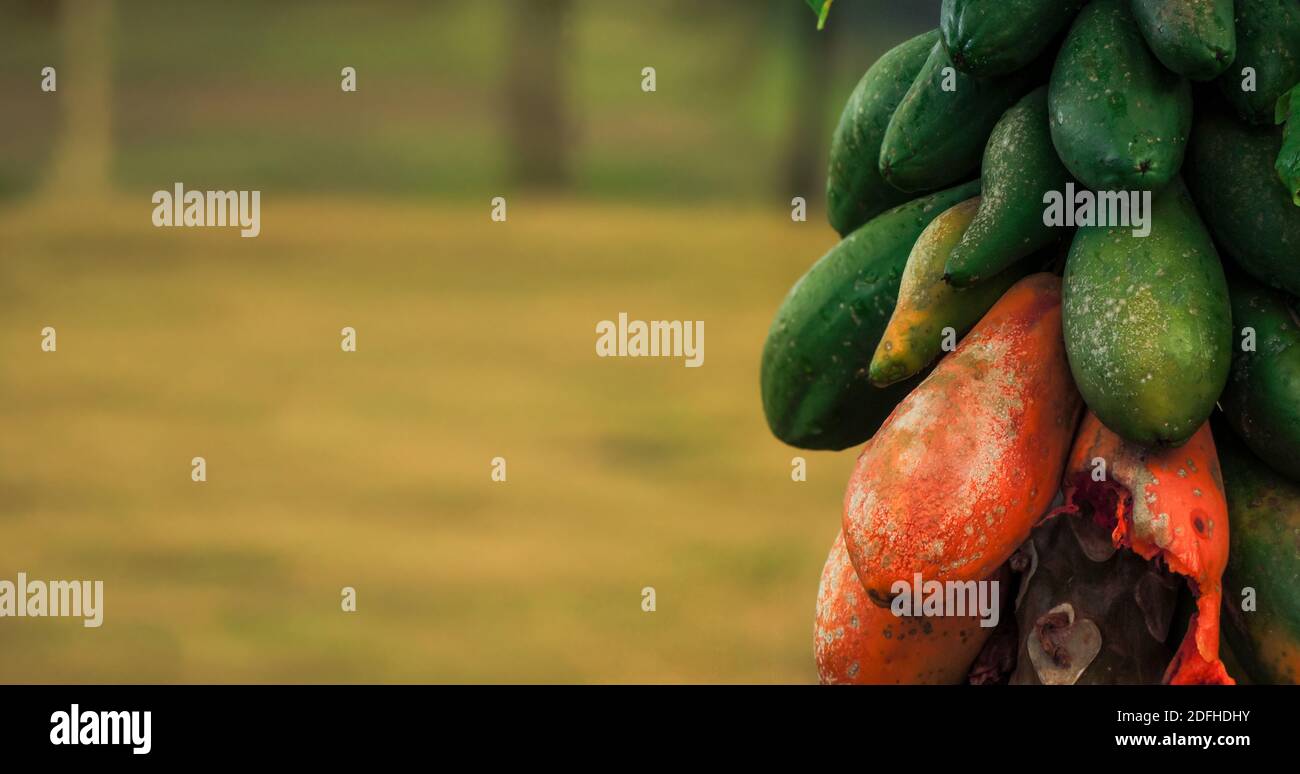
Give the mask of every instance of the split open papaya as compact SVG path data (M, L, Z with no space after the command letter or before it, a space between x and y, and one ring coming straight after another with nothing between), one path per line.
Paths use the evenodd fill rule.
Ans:
M1185 578L1196 597L1196 608L1186 634L1163 678L1168 684L1233 684L1219 656L1219 630L1222 577L1229 556L1228 508L1215 445L1208 421L1179 448L1151 448L1122 439L1090 412L1084 417L1063 482L1066 505L1054 512L1085 519L1108 531L1115 549L1127 549L1150 561L1158 558L1168 569Z
M1010 288L950 355L897 407L860 454L845 493L843 527L848 553L869 596L878 604L888 604L895 580L910 581L917 572L927 580L979 580L989 577L1024 542L1055 496L1082 404L1070 375L1062 339L1060 279L1042 272L1025 278Z

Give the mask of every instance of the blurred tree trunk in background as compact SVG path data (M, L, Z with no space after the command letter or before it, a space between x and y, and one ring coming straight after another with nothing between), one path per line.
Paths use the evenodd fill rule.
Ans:
M571 16L572 0L528 0L511 6L506 91L506 130L512 180L531 187L558 188L569 181L569 130L564 83L566 31Z
M791 121L785 141L781 179L787 197L804 196L811 205L820 202L825 182L824 165L831 132L826 119L833 77L836 30L843 26L834 23L834 8L831 20L822 31L816 30L816 19L805 3L788 2L780 25L792 38L792 80L796 90Z
M64 0L57 5L61 60L49 63L57 70L57 93L62 113L62 129L54 151L52 168L46 186L49 193L62 196L93 197L106 194L109 189L111 154L111 38L113 18L112 0Z

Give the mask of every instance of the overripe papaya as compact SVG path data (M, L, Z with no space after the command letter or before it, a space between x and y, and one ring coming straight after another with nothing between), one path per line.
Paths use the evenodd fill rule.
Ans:
M1209 416L1226 382L1231 356L1232 334L1230 305L1225 277L1213 243L1181 182L1177 180L1151 199L1149 236L1136 236L1129 227L1080 227L1071 246L1064 277L1064 332L1071 370L1087 405L1112 431L1139 444L1179 445L1191 437Z
M1293 205L1290 194L1278 180L1273 167L1281 146L1280 130L1276 127L1249 127L1219 111L1208 109L1199 111L1188 156L1186 181L1217 242L1234 262L1257 280L1300 296L1300 208Z
M970 616L899 617L887 607L880 607L870 602L848 557L841 533L836 539L824 567L818 592L814 637L814 652L820 682L824 684L954 684L964 681L971 664L994 629L981 626L980 617Z
M1083 419L1063 481L1066 504L1052 513L1059 518L1083 519L1083 528L1100 528L1116 549L1128 549L1150 562L1158 557L1169 570L1185 578L1196 597L1196 609L1183 640L1163 675L1163 682L1175 684L1232 684L1218 654L1222 576L1229 554L1229 514L1217 452L1208 421L1202 424L1183 447L1151 449L1125 440L1108 429L1091 411Z
M943 281L944 265L951 249L958 242L980 206L979 196L957 204L937 217L924 230L911 250L902 278L896 306L869 366L869 378L875 386L884 387L914 376L939 357L945 342L945 329L950 329L951 344L955 347L957 338L966 333L1016 280L1028 273L1028 263L1005 271L978 285L959 290Z
M1300 317L1290 299L1243 276L1235 276L1230 282L1233 324L1235 328L1232 371L1221 401L1224 414L1234 430L1252 451L1276 470L1294 481L1300 482Z
M1217 81L1220 89L1240 118L1254 124L1272 124L1277 99L1300 80L1300 4L1293 0L1236 0L1235 24L1237 37L1237 54L1232 67L1222 74Z
M1175 577L1129 551L1115 551L1107 534L1084 518L1066 517L1048 521L1035 528L1028 548L1034 552L1031 569L1021 581L1023 590L1015 612L1020 629L1019 652L1011 684L1159 684L1175 651L1167 644L1178 593Z
M878 165L881 143L891 116L911 85L939 37L935 30L911 39L889 50L866 71L846 103L831 142L827 180L827 210L830 224L840 235L846 235L881 212L910 200L912 196L888 184L880 174Z
M980 79L958 71L946 71L953 64L941 42L934 45L927 60L890 120L880 148L879 171L887 182L904 191L932 190L977 175L982 153L991 130L1005 110L1043 79L1039 68L1030 67L1002 78Z
M900 404L860 454L845 492L843 530L851 560L868 595L879 604L887 604L895 580L911 581L917 572L927 581L961 581L985 579L1022 544L1055 495L1081 404L1070 377L1060 333L1060 280L1042 272L1025 278L1008 290L956 349Z
M950 254L945 269L945 279L956 287L967 287L995 275L1027 256L1057 241L1062 230L1043 225L1043 196L1049 191L1063 191L1070 177L1052 145L1047 108L1047 88L1041 87L1026 96L1004 114L994 128L984 151L981 175L981 204L978 212Z
M1191 86L1184 78L1168 71L1152 56L1136 26L1127 0L1094 0L1080 12L1063 43L1052 71L1049 92L1050 129L1054 146L1068 170L1088 187L1100 190L1156 190L1167 184L1180 170L1192 120Z
M1232 527L1229 556L1224 582L1223 629L1236 657L1254 682L1269 684L1300 684L1300 552L1296 537L1300 532L1300 486L1278 475L1259 460L1228 431L1218 432L1220 454Z
M1007 74L1029 64L1048 47L1084 4L1087 0L944 0L941 7L941 28L945 47L957 69L981 77Z
M1175 73L1194 80L1210 80L1222 73L1233 61L1236 55L1236 37L1233 0L1132 0L1132 12L1143 35L1158 61Z
M914 384L905 382L883 391L868 381L867 366L893 309L907 256L920 233L940 212L978 192L978 180L921 198L890 210L860 227L830 250L794 285L778 310L765 342L760 371L762 402L769 426L778 439L794 446L813 449L842 449L867 439Z

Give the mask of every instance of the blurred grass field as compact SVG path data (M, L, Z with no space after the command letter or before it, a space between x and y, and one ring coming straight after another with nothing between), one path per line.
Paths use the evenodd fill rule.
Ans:
M885 48L933 26L939 0L859 0L836 10L832 30L819 34L803 0L548 1L565 14L561 34L545 48L559 71L542 106L563 103L565 132L538 140L531 132L547 111L514 112L535 27L519 23L523 0L425 1L0 0L0 516L0 578L104 580L105 625L89 630L73 619L0 619L0 682L545 682L812 681L811 622L820 569L838 527L840 498L854 454L808 453L808 482L790 481L793 455L766 431L758 394L759 353L772 315L791 283L835 241L819 209L830 129L854 83ZM180 181L190 190L261 190L262 235L248 240L227 229L154 229L150 194ZM705 320L705 367L687 370L679 359L598 359L594 325L623 311L633 319ZM531 146L569 159L558 180L527 179L517 160ZM811 204L808 223L792 223L788 206L797 194ZM507 195L509 222L491 223L489 201ZM359 352L340 352L342 327L357 328ZM341 66L357 67L358 91L340 90ZM208 482L190 482L192 457L206 457ZM43 67L58 66L58 91L40 90ZM492 483L490 460L506 457L509 481ZM58 352L40 351L43 327L57 328ZM657 91L641 91L641 67L657 67ZM358 612L341 612L340 590L357 589ZM642 587L656 587L657 612L641 611Z
M786 211L636 207L515 198L506 224L490 223L487 207L333 198L265 198L262 236L241 240L233 230L154 229L139 198L74 211L33 205L0 210L6 257L0 267L3 432L0 436L0 567L36 578L104 579L106 624L96 631L69 619L32 619L0 626L0 681L812 681L811 621L819 569L838 525L838 503L853 455L809 454L808 482L790 481L791 451L769 437L757 398L757 359L771 314L790 282L832 241L821 223L792 224ZM706 365L692 370L671 359L599 359L593 323L622 311L636 318L706 320ZM339 330L349 324L358 330L358 353L341 353ZM191 457L207 457L208 482L190 482ZM507 458L508 482L490 482L490 458ZM358 613L339 611L343 586L357 588ZM57 327L58 352L40 352L40 330ZM641 612L643 586L657 588L657 612Z

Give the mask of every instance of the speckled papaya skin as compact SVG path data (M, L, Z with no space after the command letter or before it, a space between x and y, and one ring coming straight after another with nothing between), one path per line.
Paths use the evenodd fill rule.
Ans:
M1232 347L1231 313L1226 280L1216 250L1181 182L1176 181L1153 197L1149 236L1134 236L1131 228L1080 227L1072 244L1064 276L1064 334L1072 372L1086 403L1110 429L1129 440L1146 445L1179 445L1192 436L1210 415L1227 379Z
M1132 0L1132 11L1143 36L1158 60L1168 69L1187 78L1203 81L1215 78L1231 65L1236 55L1236 35L1233 0Z
M879 173L878 164L881 143L890 119L897 106L907 92L938 38L938 31L934 30L911 39L886 52L862 77L846 103L831 141L827 182L827 211L830 224L840 235L846 235L875 216L914 197L888 184Z
M814 654L820 682L824 684L953 684L963 682L972 663L994 629L980 626L980 618L951 616L921 617L898 617L887 607L876 606L868 598L849 559L841 533L836 539L824 567L818 593L814 634Z
M869 366L869 375L873 384L883 387L906 379L920 372L942 354L945 327L951 329L953 344L973 326L1016 280L1028 273L1028 265L1007 270L976 286L964 289L954 288L943 280L944 265L951 249L959 240L980 206L980 197L974 197L947 210L928 225L912 249L901 281L898 302Z
M1274 165L1282 144L1281 131L1278 127L1250 127L1208 106L1198 112L1187 164L1186 181L1211 232L1228 257L1256 280L1300 296L1300 207L1295 206L1287 189L1277 177Z
M955 71L951 90L944 89L945 69L953 65L941 42L935 44L928 58L890 120L880 147L879 170L885 181L904 191L931 190L977 176L983 151L990 133L1003 112L1046 78L1042 67L1030 66L1006 76L983 79Z
M1027 256L1056 242L1069 233L1067 229L1050 227L1043 224L1044 195L1049 191L1064 192L1070 176L1053 147L1048 126L1047 88L1041 87L1026 96L1004 114L994 128L984 151L981 173L981 201L978 213L949 255L945 268L945 280L957 287L968 287L996 275Z
M1256 683L1300 684L1300 538L1300 486L1276 474L1250 452L1226 428L1218 434L1229 510L1233 525L1226 573L1223 610L1224 632L1236 658ZM1243 610L1244 588L1253 589L1254 610Z
M945 47L957 69L979 77L1002 75L1022 68L1031 63L1065 27L1087 0L944 0L941 7L941 28Z
M1230 279L1234 325L1236 329L1232 372L1221 400L1224 414L1235 432L1258 457L1293 481L1300 482L1300 317L1292 300L1243 276ZM1247 329L1253 333L1253 349L1244 349Z
M923 229L941 212L978 192L978 180L921 198L887 211L858 229L825 254L791 289L774 318L763 351L760 376L762 401L768 425L777 438L795 447L815 449L842 449L866 440L914 385L908 381L884 390L871 386L866 369L895 305L901 277L910 250Z
M1054 146L1069 172L1090 188L1104 190L1159 190L1177 175L1182 164L1192 120L1192 96L1189 81L1165 69L1149 51L1130 12L1128 0L1093 0L1080 12L1062 46L1052 71L1049 92L1050 128Z
M1082 421L1064 479L1065 504L1057 518L1093 518L1113 526L1112 539L1114 547L1130 550L1147 560L1159 558L1172 571L1186 578L1197 599L1197 608L1184 639L1162 679L1169 684L1232 684L1218 654L1222 577L1229 555L1229 512L1215 444L1208 421L1180 448L1151 448L1129 442L1107 428L1091 411ZM1101 481L1097 480L1098 460L1105 462ZM1074 515L1085 503L1086 513Z
M1220 90L1241 119L1256 124L1271 124L1277 99L1300 80L1300 4L1293 0L1235 0L1235 19L1237 54L1231 67L1224 72L1217 81ZM1243 89L1243 69L1247 67L1253 68L1256 74L1253 92Z
M918 571L927 580L975 580L986 578L1026 540L1033 526L1047 510L1056 492L1082 404L1069 375L1060 328L1060 284L1053 274L1034 274L1019 281L1000 299L974 329L895 410L859 456L845 493L842 527L852 562L871 599L886 604L894 581L911 579Z

